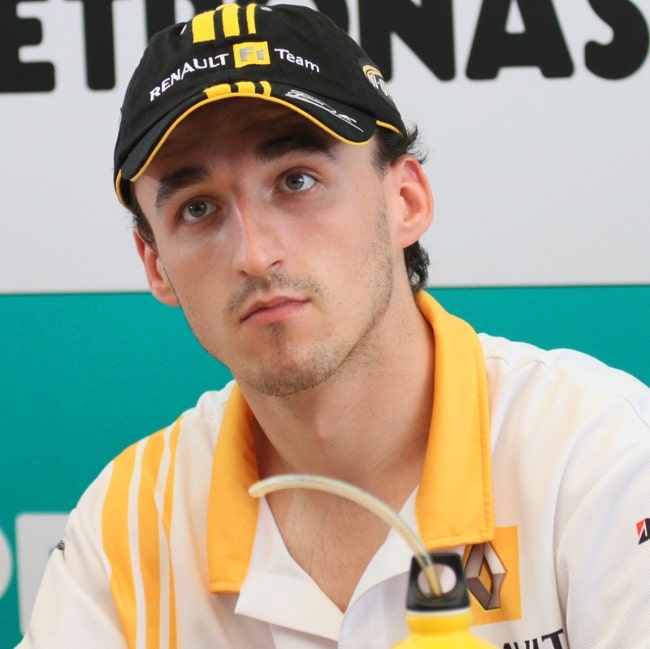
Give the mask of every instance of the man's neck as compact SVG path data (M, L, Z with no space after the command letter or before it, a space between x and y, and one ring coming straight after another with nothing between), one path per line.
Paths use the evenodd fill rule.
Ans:
M340 478L372 492L379 497L395 494L400 474L411 476L409 492L417 483L428 435L433 395L433 364L434 356L433 333L413 302L409 313L399 313L399 325L389 322L376 353L370 360L365 356L362 366L346 372L300 394L282 398L251 394L242 388L256 418L256 447L261 478L282 473L309 473Z
M313 394L290 400L253 400L252 407L257 419L254 430L260 477L292 473L320 475L341 479L368 491L398 512L419 483L429 431L433 396L434 343L430 326L416 308L400 325L399 333L383 339L388 341L374 365L352 373L342 380L314 389ZM341 610L345 611L368 564L384 541L389 531L385 523L374 514L340 497L311 490L287 490L274 492L266 498L289 553Z

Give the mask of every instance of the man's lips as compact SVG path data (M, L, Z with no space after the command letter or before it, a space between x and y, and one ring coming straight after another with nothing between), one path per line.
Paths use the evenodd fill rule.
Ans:
M308 300L289 296L277 296L267 300L259 300L253 303L244 313L241 319L241 323L245 322L259 324L265 324L284 319L299 310L306 304Z

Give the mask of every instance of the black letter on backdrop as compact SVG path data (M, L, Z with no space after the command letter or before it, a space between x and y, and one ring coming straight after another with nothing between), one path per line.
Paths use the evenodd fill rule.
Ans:
M177 22L174 5L174 0L146 0L146 15L147 33L148 39L162 29ZM349 18L345 0L315 0L316 8L327 15L343 29L348 30ZM213 10L218 4L220 0L190 0L195 13ZM251 0L237 0L235 4L244 5L249 4ZM269 0L258 0L257 4L266 5Z
M154 34L167 27L178 22L175 12L175 5L174 0L146 0L145 11L147 31L147 38L150 39ZM193 8L193 13L197 14L206 11L213 10L220 2L220 0L189 0ZM265 4L263 0L258 4Z
M606 46L591 40L585 47L585 63L587 68L596 75L606 79L620 79L631 75L641 67L648 53L649 45L648 27L642 14L636 6L624 0L589 0L592 7L599 17L611 27L614 33L613 39Z
M151 39L152 36L159 31L177 22L174 7L174 0L147 0L145 4L145 13L147 40ZM217 4L217 0L212 1L212 10ZM205 9L197 9L196 12L202 11Z
M52 91L55 86L54 66L47 62L21 62L19 58L19 48L24 45L38 45L42 39L42 30L40 21L35 18L19 18L16 14L16 8L19 0L0 0L0 92L12 93L19 92L41 92Z
M85 35L86 63L86 75L88 87L93 90L108 90L115 87L115 61L114 28L112 12L112 4L114 0L80 0L83 5L83 20Z
M506 26L509 10L513 0L484 0L480 13L466 72L469 79L495 79L500 68L508 66L538 66L545 77L569 77L573 72L573 64L568 50L551 0L516 0L526 29L522 34L506 33Z
M349 16L345 0L315 0L316 9L327 15L343 30L348 31L349 29Z
M365 50L381 70L387 81L392 77L392 55L390 39L392 33L397 33L405 43L440 80L453 80L455 73L452 0L422 0L420 8L410 0L359 0L360 41Z

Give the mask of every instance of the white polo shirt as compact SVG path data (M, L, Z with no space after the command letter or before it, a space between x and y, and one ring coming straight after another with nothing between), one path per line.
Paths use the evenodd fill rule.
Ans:
M462 553L471 594L473 632L504 649L637 649L650 647L650 510L650 390L635 379L574 351L544 352L532 346L476 334L464 322L446 313L428 294L418 296L419 307L433 328L436 347L435 386L430 436L421 483L400 512L430 549L451 549ZM251 428L253 416L235 383L206 395L170 427L131 446L105 468L70 515L65 537L65 550L52 553L21 649L161 649L218 647L225 649L387 649L406 635L405 602L411 551L399 534L391 531L363 574L346 612L341 612L290 557L265 501L251 498L246 490L258 477Z

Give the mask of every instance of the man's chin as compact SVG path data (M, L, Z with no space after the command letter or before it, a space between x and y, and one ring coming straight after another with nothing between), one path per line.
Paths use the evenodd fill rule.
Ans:
M323 384L332 375L332 371L327 368L320 367L307 369L304 363L272 367L268 372L257 371L240 377L238 380L245 383L258 392L267 396L278 397L287 397L296 396L312 390Z

